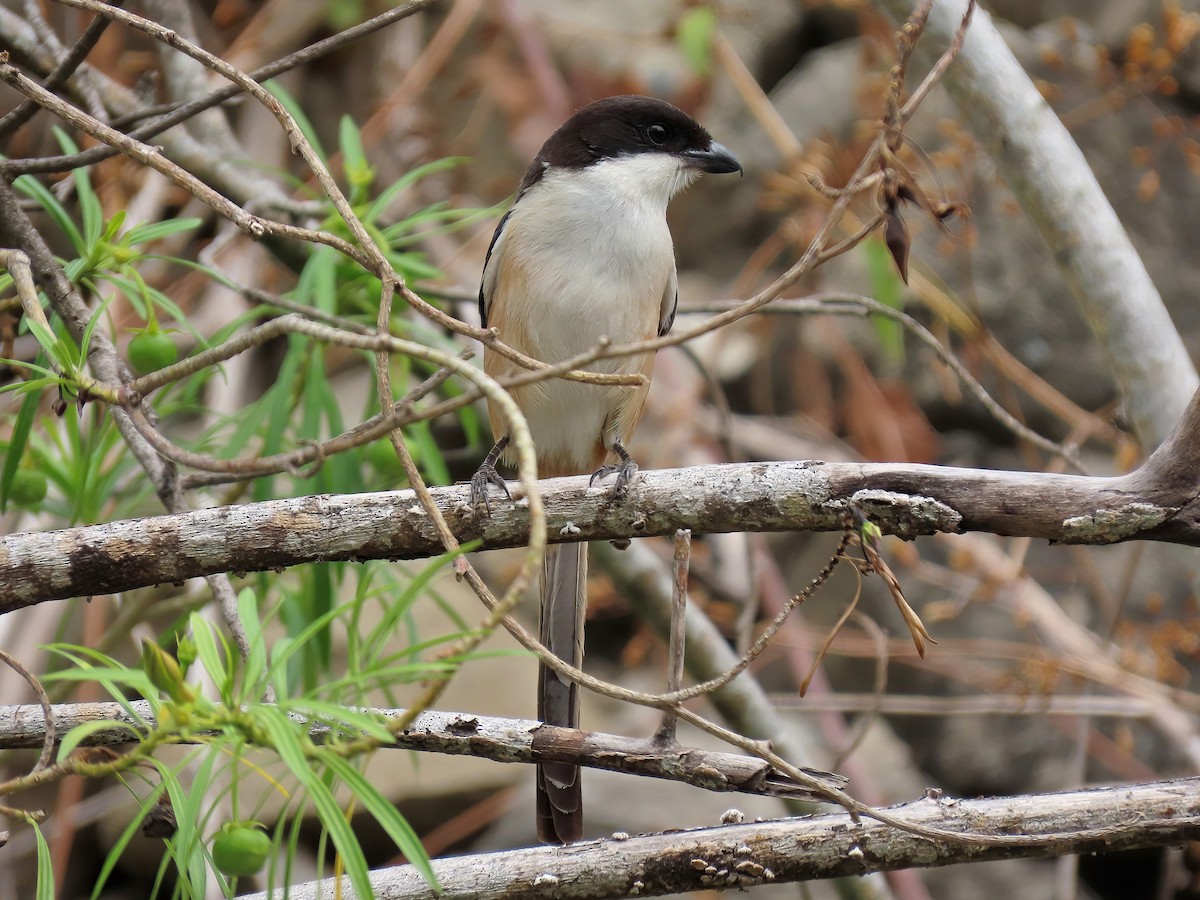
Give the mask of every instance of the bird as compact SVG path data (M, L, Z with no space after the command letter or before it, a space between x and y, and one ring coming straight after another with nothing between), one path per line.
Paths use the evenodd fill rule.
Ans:
M675 253L666 215L669 201L703 173L742 173L738 159L691 116L662 99L628 95L603 98L580 108L546 140L521 180L513 203L496 228L484 261L479 298L481 324L494 330L502 342L528 356L552 364L587 352L604 337L616 346L666 335L674 324L678 295ZM592 473L592 484L614 474L613 497L621 497L639 470L625 447L642 415L654 363L653 351L594 362L589 371L645 375L642 385L596 385L554 378L512 388L510 393L529 425L540 478ZM540 640L554 655L578 668L582 665L587 572L586 542L548 547L541 577ZM545 843L569 843L583 837L580 768L572 763L542 762L536 772L538 838ZM579 687L542 663L538 671L538 719L548 725L579 727ZM494 467L510 453L508 423L496 405L489 401L489 416L495 444L471 482L472 503L487 507L489 484L509 492ZM519 365L490 347L484 347L484 370L495 379L522 371Z

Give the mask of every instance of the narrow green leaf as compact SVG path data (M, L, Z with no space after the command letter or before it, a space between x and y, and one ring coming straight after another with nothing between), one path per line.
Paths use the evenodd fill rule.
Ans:
M132 228L122 236L122 242L129 246L151 242L198 227L203 221L198 218L191 218L174 219L153 223L140 224Z
M706 6L697 6L686 11L679 20L677 31L677 39L680 49L688 63L699 76L707 76L711 69L713 44L716 31L717 18L713 9Z
M85 251L80 255L86 255L94 250L101 237L103 229L103 212L101 204L91 185L87 167L73 169L72 174L82 219ZM64 153L69 155L79 153L78 146L60 126L53 126L53 133Z
M323 763L352 791L356 798L376 820L434 892L440 891L440 886L430 864L429 858L419 838L391 801L384 797L366 777L343 758L330 753L323 755Z
M168 854L175 864L179 879L194 898L206 897L208 868L200 829L205 818L201 809L211 778L211 765L217 754L206 748L205 758L195 770L191 779L191 790L186 789L178 777L196 757L196 753L189 754L185 761L172 767L153 756L147 761L155 767L168 794L177 821L177 830L167 843Z
M93 312L89 320L82 338L78 363L80 369L87 364L87 356L92 336L97 325L100 321L103 314L112 300L112 295L107 295Z
M141 803L137 813L133 816L106 854L104 861L96 877L90 900L97 900L102 896L104 887L128 845L140 829L146 817L166 790L160 783Z
M295 100L274 78L263 83L264 87L274 95L295 120L302 133L312 146L321 160L328 160L327 155L321 143L311 122Z
M365 154L358 126L350 116L344 114L339 121L339 144L343 158L343 169L346 179L356 194L366 188L374 178L374 172Z
M25 451L29 436L40 401L40 393L30 393L24 399L16 417L4 461L3 468L0 472L0 512L6 510L10 490L18 468Z
M338 730L351 732L352 735L363 734L384 742L391 742L392 738L386 727L377 716L360 712L338 703L321 701L313 698L306 697L292 702L279 703L278 708L285 712L293 713L315 723L320 723Z
M371 205L363 218L367 221L374 221L392 202L397 194L428 175L460 166L470 161L468 157L446 157L414 168L398 179L382 192Z
M43 351L52 359L61 364L62 360L62 343L54 333L52 329L35 317L26 316L21 320L38 342Z
M234 705L234 699L232 695L232 677L226 662L230 659L229 648L222 636L217 634L210 623L196 612L189 615L189 630L195 644L198 659L217 688L221 701L228 705ZM218 639L223 646L224 654L218 647Z
M48 188L32 176L23 175L14 180L14 187L27 196L34 200L41 206L70 241L75 252L81 256L86 253L86 246L83 237L68 212Z
M896 310L902 310L904 306L904 285L893 262L891 254L883 240L875 236L863 242L872 294L880 302ZM885 353L890 360L900 363L904 358L904 337L902 325L893 319L878 315L872 315L871 320L877 336Z
M267 731L280 758L308 793L323 827L330 835L357 896L370 897L374 895L370 882L367 864L358 841L334 795L313 769L304 749L307 739L299 732L298 727L279 711L270 707L261 707L256 710L256 721Z
M135 740L139 740L144 736L128 723L111 720L96 720L82 723L73 728L63 737L58 750L57 758L60 762L64 760L92 734L114 728L120 728L128 731Z
M35 892L35 900L55 900L56 894L53 865L50 853L50 849L41 829L36 823L32 823L36 838L37 856L37 882Z
M428 422L420 421L406 427L404 431L406 439L413 441L415 445L414 454L419 460L422 471L430 483L438 485L446 485L452 483L450 474Z
M257 597L252 589L246 588L238 593L237 604L240 618L249 646L249 653L246 661L242 668L243 675L241 689L238 694L239 703L252 702L260 698L267 682L268 674L265 640L263 634L257 606Z

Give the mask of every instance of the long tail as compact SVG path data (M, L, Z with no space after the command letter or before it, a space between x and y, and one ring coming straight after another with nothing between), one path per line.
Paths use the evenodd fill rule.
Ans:
M583 630L586 607L587 543L551 546L547 549L541 586L541 615L540 640L557 657L577 667L581 666L583 657ZM550 762L537 765L537 829L540 840L547 843L566 843L582 839L582 814L580 768L574 764ZM579 686L563 679L543 664L539 670L538 701L538 718L547 724L575 728L579 723Z

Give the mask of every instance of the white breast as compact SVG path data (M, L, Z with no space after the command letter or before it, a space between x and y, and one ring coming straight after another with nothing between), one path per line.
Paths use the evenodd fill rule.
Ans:
M667 204L673 194L691 180L691 174L667 154L644 154L602 161L582 170L550 170L519 199L494 251L483 286L492 304L503 304L503 314L494 317L502 339L544 362L555 362L588 351L603 337L620 345L656 336L664 297L675 271L674 251L666 219ZM629 388L603 388L555 379L514 395L529 422L540 457L578 460L581 467L591 464L597 440L627 439L619 408L631 399ZM638 372L646 365L645 356L598 361L586 368L606 372Z

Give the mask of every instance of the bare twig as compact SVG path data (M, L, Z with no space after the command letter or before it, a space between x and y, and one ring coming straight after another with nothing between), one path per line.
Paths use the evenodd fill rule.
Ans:
M1038 447L1064 459L1078 471L1085 471L1075 449L1045 438L1018 420L995 400L954 354L920 323L906 313L868 297L847 292L824 292L797 299L779 299L760 310L758 314L787 314L880 315L898 322L915 337L933 350L963 383L971 394L989 413L1014 434ZM721 311L732 306L727 303L681 305L680 313Z
M84 61L108 27L110 20L97 15L91 22L69 51L43 81L43 87L49 91L54 91L65 83ZM31 100L26 100L0 119L0 142L4 141L33 117L39 106ZM109 0L115 6L121 6L126 0Z
M365 36L434 5L441 0L407 0L396 7L355 26L255 70L250 76L260 82L333 52ZM236 85L228 85L199 100L169 107L170 112L130 132L130 136L136 140L147 140L218 104L239 96L243 91ZM6 161L0 165L0 170L13 174L45 174L64 171L95 164L113 156L120 151L103 145L77 154L28 160ZM112 124L121 127L148 115L158 115L163 109L141 109L137 113L115 118Z
M36 772L46 768L51 762L56 741L57 726L51 702L40 681L24 666L7 652L0 650L0 661L15 671L28 685L38 699L42 715L38 733L41 739L41 753L31 772Z
M976 134L982 138L1011 188L1047 243L1113 372L1138 438L1151 448L1169 432L1198 385L1197 375L1182 340L1150 278L1078 146L1018 62L984 10L977 11L954 66L944 78L945 86ZM952 41L967 8L966 0L939 0L930 14L927 36ZM911 0L877 0L877 4L899 20L911 11Z
M680 529L675 532L671 615L668 643L668 661L666 693L671 694L680 690L684 671L686 631L686 613L691 543L691 530ZM671 744L676 740L677 718L672 710L668 709L664 713L662 722L654 738L659 742Z

